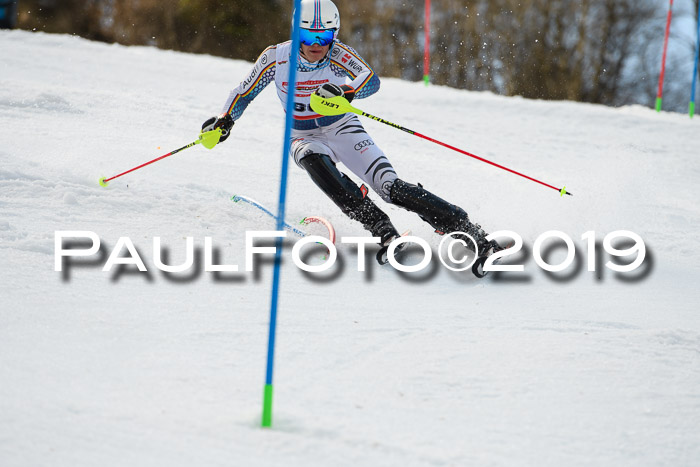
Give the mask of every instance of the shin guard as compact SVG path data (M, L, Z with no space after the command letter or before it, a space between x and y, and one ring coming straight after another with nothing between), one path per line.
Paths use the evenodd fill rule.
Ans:
M339 171L328 155L314 153L303 157L299 163L307 172L318 187L350 218L358 221L375 236L380 237L383 243L398 235L388 216L373 203L366 195L366 191L361 190L351 179Z
M437 233L442 234L460 231L467 233L476 241L479 254L488 247L489 243L486 239L486 234L480 226L469 221L468 214L461 208L452 204L424 189L421 185L414 185L397 178L392 187L390 194L392 202L399 206L416 213L435 229ZM467 241L468 248L473 249L472 243Z

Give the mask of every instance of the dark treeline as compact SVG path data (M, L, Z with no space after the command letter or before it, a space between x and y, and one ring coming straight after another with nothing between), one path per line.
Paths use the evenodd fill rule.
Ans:
M433 83L474 90L487 90L500 94L546 99L564 99L613 105L636 103L652 106L660 61L665 11L653 0L432 0L431 79ZM128 45L153 45L161 48L252 60L268 45L286 40L290 31L291 0L20 0L19 28L75 34L91 39ZM423 74L423 1L359 0L336 0L341 16L341 39L355 47L382 75L419 81ZM685 111L690 76L673 78L674 62L671 58L669 82L665 91L665 107ZM685 44L689 57L692 61L692 44Z
M19 28L61 33L71 33L90 39L127 45L153 45L160 48L252 60L270 43L279 42L289 35L291 2L276 0L233 1L227 0L20 0Z

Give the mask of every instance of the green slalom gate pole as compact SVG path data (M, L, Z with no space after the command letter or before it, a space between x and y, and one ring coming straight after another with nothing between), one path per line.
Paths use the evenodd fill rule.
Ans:
M201 144L208 149L212 149L220 140L222 133L222 129L216 129L214 130L200 133L199 138L195 141L191 143L145 163L109 178L103 177L99 180L99 184L103 187L107 187L110 181L132 172L182 151L198 144Z
M573 193L567 191L565 186L561 188L556 187L531 177L468 152L437 140L383 119L372 115L354 107L342 96L337 96L332 98L326 99L312 93L311 98L311 108L319 114L327 116L349 113L354 113L374 120L385 124L410 134L427 140L452 150L476 159L496 167L527 179L557 191L561 196L566 195L573 196Z

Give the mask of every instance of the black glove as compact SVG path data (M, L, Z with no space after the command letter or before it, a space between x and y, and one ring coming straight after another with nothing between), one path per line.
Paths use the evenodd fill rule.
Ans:
M234 124L234 122L230 114L227 113L219 115L218 117L212 117L205 121L202 126L202 132L211 131L220 128L222 129L222 134L219 140L219 144L220 143L226 140L229 136L231 131L230 131Z
M326 99L339 96L343 96L348 102L352 101L355 95L355 90L350 86L345 84L340 86L332 83L326 83L318 88L314 93L321 97Z

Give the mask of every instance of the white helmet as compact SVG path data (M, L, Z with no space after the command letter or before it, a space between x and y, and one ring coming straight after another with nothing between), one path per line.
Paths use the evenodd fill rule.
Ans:
M337 33L340 27L340 18L338 10L334 3L330 0L301 0L301 28L308 29L334 29Z

